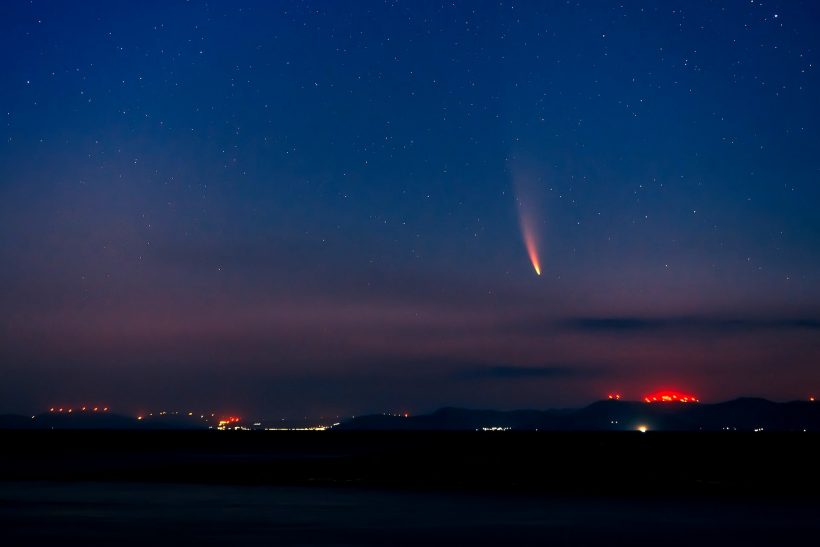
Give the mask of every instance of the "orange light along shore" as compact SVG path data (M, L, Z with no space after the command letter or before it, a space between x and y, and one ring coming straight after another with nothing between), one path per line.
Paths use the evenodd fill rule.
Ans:
M82 406L77 409L80 412L97 412L99 411L106 412L110 411L108 407L94 407ZM49 410L50 413L73 413L75 409L72 407L50 407Z
M670 391L660 391L644 396L644 402L649 403L696 403L700 400L694 395L680 392Z
M240 418L235 416L231 416L225 418L218 421L217 429L224 430L232 426L234 426L240 422Z

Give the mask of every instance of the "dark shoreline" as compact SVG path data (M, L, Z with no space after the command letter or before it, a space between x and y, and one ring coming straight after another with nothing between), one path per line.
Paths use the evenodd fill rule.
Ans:
M792 545L810 543L820 534L817 453L820 435L809 433L631 433L436 432L98 431L0 431L0 531L7 545L391 545L596 545L605 544L722 545Z
M785 545L812 544L820 530L818 500L696 497L540 496L511 493L478 493L294 486L150 483L0 482L0 529L6 545L158 546L199 545L383 545L387 546L476 545L520 546L645 545L661 543L666 546Z
M71 481L311 486L350 486L410 490L502 491L580 495L809 496L820 489L820 472L816 463L820 433L649 433L437 432L333 432L202 431L53 431L1 431L4 447L0 455L0 481Z

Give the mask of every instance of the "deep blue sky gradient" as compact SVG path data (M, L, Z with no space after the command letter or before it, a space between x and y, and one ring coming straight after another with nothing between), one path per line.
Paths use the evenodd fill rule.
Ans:
M10 2L0 4L0 265L0 411L39 409L97 400L124 411L196 408L276 415L428 410L446 404L510 408L581 404L616 389L632 399L661 386L693 390L707 401L747 394L790 400L820 389L820 78L820 9L815 2ZM535 277L521 239L516 198L536 210L543 276Z

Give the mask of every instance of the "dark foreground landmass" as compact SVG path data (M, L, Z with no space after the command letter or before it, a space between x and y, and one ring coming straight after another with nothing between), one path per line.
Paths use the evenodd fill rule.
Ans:
M100 546L258 545L443 546L461 545L538 546L662 545L667 546L773 546L814 545L819 532L817 503L791 500L664 498L573 497L512 495L327 488L113 483L20 483L0 489L0 521L5 545Z
M539 545L644 544L685 545L788 545L815 541L820 533L820 476L817 459L820 436L812 433L680 433L402 432L130 431L53 431L4 431L0 463L0 533L8 540L2 544L171 545L190 543L213 545Z
M482 432L248 431L124 431L58 430L50 431L4 431L0 464L0 480L109 481L184 483L356 486L393 488L542 491L569 493L638 494L650 493L725 494L813 493L820 485L817 450L820 438L817 433L663 432L576 433L496 431Z

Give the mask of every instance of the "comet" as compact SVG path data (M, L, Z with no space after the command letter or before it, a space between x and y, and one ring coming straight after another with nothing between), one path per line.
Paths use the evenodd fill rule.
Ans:
M513 179L519 223L523 241L530 261L537 276L542 276L542 264L539 254L541 243L537 219L542 217L539 205L541 201L539 189L531 177L520 172L514 174Z
M522 235L527 252L531 263L536 274L539 276L541 275L541 266L538 254L538 247L537 232L533 229L531 220L526 215L519 213L519 217Z

